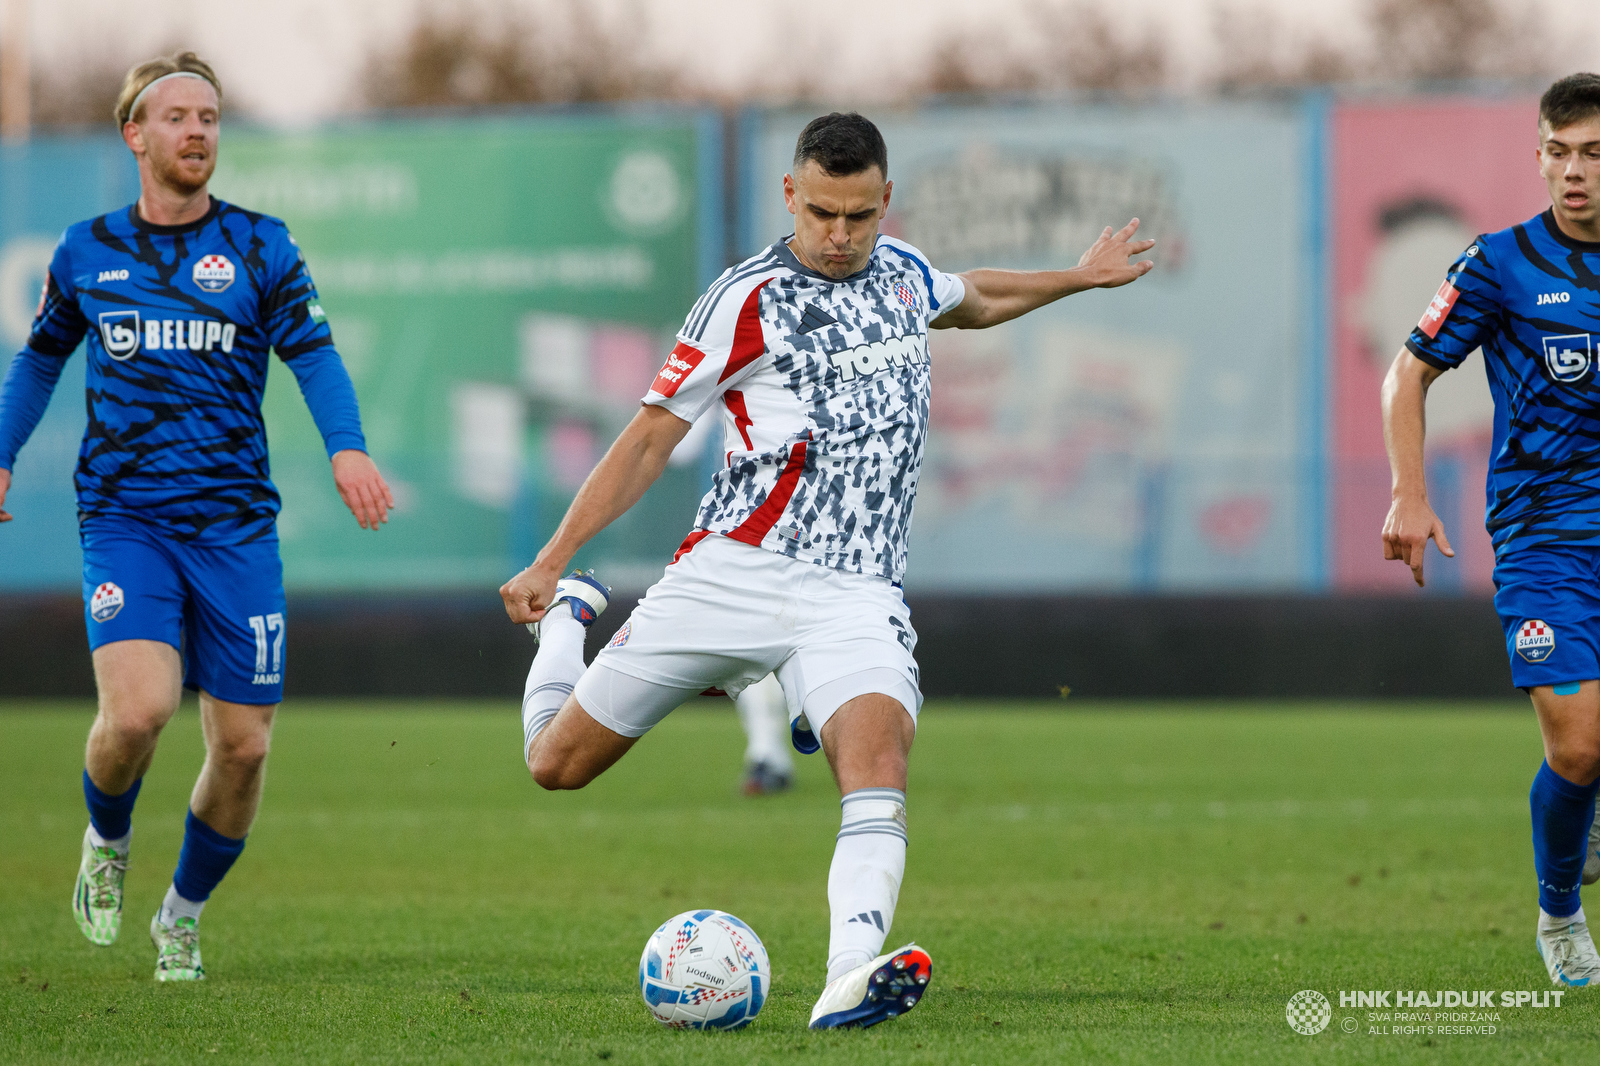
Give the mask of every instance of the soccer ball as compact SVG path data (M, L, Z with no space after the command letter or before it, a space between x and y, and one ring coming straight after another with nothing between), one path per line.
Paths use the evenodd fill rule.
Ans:
M643 1000L654 1017L669 1028L734 1029L747 1024L758 1015L770 990L770 963L764 945L749 926L729 913L709 909L681 913L661 925L647 940L638 969Z

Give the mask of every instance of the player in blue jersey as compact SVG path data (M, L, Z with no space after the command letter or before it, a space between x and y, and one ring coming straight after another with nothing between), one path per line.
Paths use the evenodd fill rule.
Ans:
M1453 555L1442 523L1429 504L1424 479L1424 401L1429 384L1481 346L1496 407L1487 491L1487 526L1495 546L1495 605L1503 626L1515 685L1529 693L1541 728L1545 757L1531 788L1532 836L1540 909L1535 940L1553 983L1575 986L1600 983L1600 962L1579 901L1580 884L1595 881L1593 824L1600 773L1600 402L1596 342L1600 337L1600 74L1575 74L1553 84L1540 101L1538 161L1553 205L1541 215L1505 230L1478 236L1457 261L1388 372L1383 391L1384 427L1393 475L1393 503L1383 531L1385 558L1405 561L1422 586L1425 544L1431 537L1445 555Z
M280 499L270 479L261 404L272 349L292 369L324 439L339 492L363 528L378 529L394 501L365 448L354 389L333 342L306 266L283 222L214 200L206 189L217 158L221 90L213 71L190 52L141 64L128 73L115 109L119 129L138 162L141 195L134 205L68 228L54 254L29 340L0 385L0 522L15 456L41 417L67 358L86 340L88 424L75 475L83 554L86 619L100 709L88 737L83 787L90 815L71 907L90 942L110 945L119 931L134 802L163 728L177 710L182 687L198 690L207 757L191 797L176 876L151 923L159 980L203 979L197 924L203 905L242 850L258 806L273 719L284 676L285 604L275 526Z

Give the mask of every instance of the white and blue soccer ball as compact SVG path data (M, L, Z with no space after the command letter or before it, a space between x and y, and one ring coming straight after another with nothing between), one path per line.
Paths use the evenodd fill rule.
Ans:
M708 909L681 913L661 925L648 939L640 960L639 977L643 1000L654 1017L669 1028L734 1029L750 1023L759 1013L771 988L770 962L762 942L746 923L726 912Z

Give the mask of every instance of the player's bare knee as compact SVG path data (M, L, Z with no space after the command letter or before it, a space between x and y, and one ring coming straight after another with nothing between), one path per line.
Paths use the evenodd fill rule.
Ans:
M556 751L536 744L529 760L530 771L536 784L545 790L556 791L581 789L592 780L592 775L583 773L570 752Z
M209 756L215 765L230 778L249 778L259 773L267 758L270 748L269 738L263 735L243 735L221 738L212 744Z
M1583 737L1579 738L1564 738L1552 746L1548 759L1552 770L1562 777L1579 785L1588 785L1600 777L1600 738Z
M95 730L108 738L119 753L130 758L151 751L156 745L162 730L171 716L167 708L132 703L110 708L102 708Z

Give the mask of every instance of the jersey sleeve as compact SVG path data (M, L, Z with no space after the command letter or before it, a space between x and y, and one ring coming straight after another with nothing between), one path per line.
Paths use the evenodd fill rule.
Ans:
M884 236L881 241L915 265L922 277L925 285L930 313L930 321L959 305L966 295L965 283L959 275L945 273L932 267L927 257L918 249L904 241Z
M70 260L64 236L52 258L26 346L13 358L0 385L0 469L11 469L18 453L40 422L68 358L81 342L89 327L73 291Z
M1406 341L1404 346L1420 359L1441 370L1457 367L1492 334L1500 318L1502 292L1492 251L1481 234L1450 268L1444 281Z
M89 325L78 304L67 241L65 234L52 257L27 343L27 349L42 355L63 359L68 358L83 340Z
M261 309L263 328L277 354L292 370L330 458L341 450L366 450L356 394L350 377L333 343L331 332L304 257L285 227L279 229L279 239L273 242L275 256L268 262L275 267L267 282Z
M281 359L288 362L307 352L333 346L333 339L314 284L303 256L286 228L281 225L270 244L273 253L268 257L269 273L264 281L260 312L262 327L271 345Z
M773 279L771 274L740 278L730 271L707 292L691 311L673 349L642 402L662 407L691 425L728 390L753 373L766 349L759 305L764 287Z

